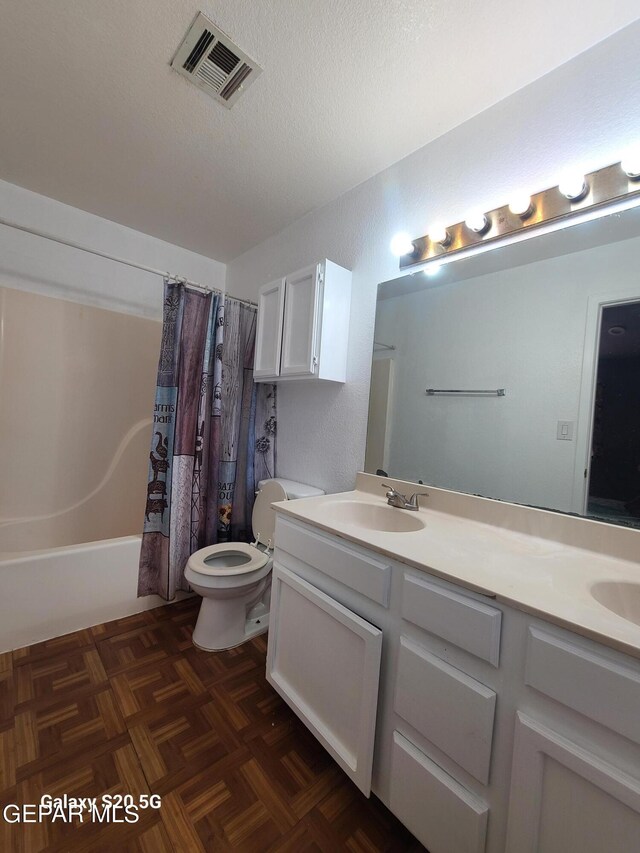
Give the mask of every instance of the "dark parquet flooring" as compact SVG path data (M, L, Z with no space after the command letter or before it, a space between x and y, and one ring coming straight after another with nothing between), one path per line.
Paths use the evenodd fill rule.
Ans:
M266 640L263 636L226 653L206 653L195 648L190 641L200 599L189 600L97 626L0 656L0 852L5 853L36 853L40 851L143 851L147 853L211 851L342 851L417 851L423 849L378 800L364 798L264 679ZM142 794L160 794L162 807L140 809L138 823L101 823L89 818L9 825L2 816L5 805L38 803L42 795L81 797L131 794L136 804Z

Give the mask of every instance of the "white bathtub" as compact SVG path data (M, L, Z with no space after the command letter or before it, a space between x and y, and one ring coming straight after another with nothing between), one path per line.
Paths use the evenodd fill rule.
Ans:
M165 604L158 596L136 598L138 565L141 542L140 535L117 538L39 551L28 552L6 559L0 559L0 653Z

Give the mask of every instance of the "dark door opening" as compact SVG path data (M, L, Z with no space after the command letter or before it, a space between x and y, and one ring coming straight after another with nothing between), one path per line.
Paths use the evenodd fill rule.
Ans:
M590 473L587 514L608 521L640 527L640 301L607 306L603 309L600 330L592 435Z

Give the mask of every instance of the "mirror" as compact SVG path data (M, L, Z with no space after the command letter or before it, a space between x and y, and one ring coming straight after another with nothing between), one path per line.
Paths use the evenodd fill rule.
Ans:
M485 497L578 514L640 528L640 207L449 263L432 278L419 271L379 284L376 318L365 470Z

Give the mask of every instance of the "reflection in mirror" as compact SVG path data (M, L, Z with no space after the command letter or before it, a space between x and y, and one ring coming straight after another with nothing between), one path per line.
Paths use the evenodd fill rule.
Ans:
M636 208L443 266L436 278L416 272L379 285L365 465L367 473L382 469L394 477L512 502L595 517L640 528L640 211ZM443 390L448 393L427 394L427 389Z

